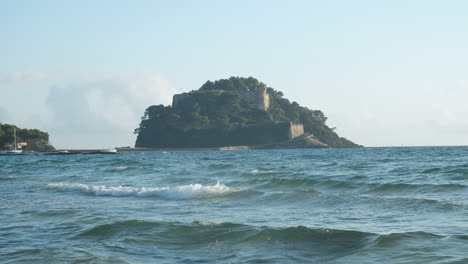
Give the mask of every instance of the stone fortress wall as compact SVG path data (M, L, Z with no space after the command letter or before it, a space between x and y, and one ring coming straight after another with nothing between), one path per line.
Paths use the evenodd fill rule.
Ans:
M183 93L181 94L174 94L173 97L172 103L172 107L177 107L177 106L179 103L187 98L191 97L190 93Z
M304 134L304 129L303 124L296 124L290 123L289 134L289 140L291 140Z
M241 103L244 104L254 105L254 107L260 110L267 111L270 105L270 99L265 89L259 89L255 90L240 92L241 99ZM181 94L175 94L173 97L172 106L175 107L181 102L187 98L191 97L191 93L183 93ZM194 93L204 93L204 91L195 91ZM226 91L221 91L224 92Z

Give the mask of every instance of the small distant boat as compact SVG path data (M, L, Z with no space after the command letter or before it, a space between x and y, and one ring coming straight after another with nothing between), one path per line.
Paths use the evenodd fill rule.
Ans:
M22 150L9 150L7 151L6 152L6 153L11 154L17 154L22 153Z
M17 148L16 133L16 128L14 128L14 148L13 150L9 150L5 152L8 154L17 154L22 153L22 150L18 150Z
M117 150L115 149L102 149L100 150L99 151L99 152L104 153L117 153Z

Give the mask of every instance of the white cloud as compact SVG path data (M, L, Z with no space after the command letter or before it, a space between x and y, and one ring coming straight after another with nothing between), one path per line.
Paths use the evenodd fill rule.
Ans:
M51 89L46 101L52 111L52 121L51 132L56 138L57 145L62 146L94 148L99 147L110 147L134 144L135 137L132 132L139 124L140 118L147 107L156 104L169 104L174 92L169 83L159 72L146 72L141 74L135 74L129 77L85 82L55 87Z
M460 88L468 89L468 80L459 80L458 83Z
M26 128L38 128L49 132L52 143L59 148L97 148L134 145L135 137L133 130L138 127L141 117L148 106L156 104L170 104L175 90L171 88L169 82L161 73L154 71L149 71L141 73L124 74L102 77L102 74L68 72L62 73L17 72L7 74L0 78L0 89L5 98L11 98L0 103L0 122L7 121Z
M158 72L153 72L149 71L137 76L133 76L128 82L127 87L127 91L130 97L129 98L135 102L133 103L146 104L152 104L154 99L152 98L159 98L162 104L169 104L172 100L172 96L175 92L175 90L169 88L169 83L167 79ZM155 87L160 87L163 89L155 89Z
M402 89L399 85L384 86L386 92L385 96L367 96L373 91L369 88L364 93L347 96L334 96L324 97L329 99L325 105L329 109L322 109L329 118L331 126L336 126L338 134L366 146L389 146L440 145L468 145L468 121L466 117L468 106L465 101L468 96L468 82L464 81L451 80L429 81L424 80L419 83L415 82ZM375 84L375 87L382 87L382 85ZM397 87L392 90L390 86Z
M11 72L7 74L0 79L4 82L9 83L23 82L32 81L40 81L45 80L49 77L46 73L37 71L18 71L16 72Z
M6 109L5 109L1 107L0 108L0 123L8 123L9 121L9 115Z

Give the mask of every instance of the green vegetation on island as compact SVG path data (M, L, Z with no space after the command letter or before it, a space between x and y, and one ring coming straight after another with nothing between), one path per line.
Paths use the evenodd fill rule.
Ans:
M326 125L327 117L319 110L311 110L285 98L282 92L277 91L254 78L230 77L232 78L213 81L208 81L197 90L182 94L174 95L172 106L154 105L147 108L141 121L139 128L135 129L137 136L135 147L162 148L219 147L224 146L249 145L277 146L283 148L290 146L295 147L360 147L360 146L344 138L338 136L334 129ZM293 143L289 143L295 136L291 136L291 128L294 124L301 124L299 130L303 129L304 135Z
M49 134L41 131L37 129L22 129L10 124L0 124L0 150L10 150L14 149L14 131L16 127L16 136L17 148L27 151L51 151L56 149L49 143Z

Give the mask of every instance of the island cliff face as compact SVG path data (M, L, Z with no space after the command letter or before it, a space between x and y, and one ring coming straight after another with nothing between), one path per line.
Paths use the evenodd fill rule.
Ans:
M173 96L172 106L151 106L146 110L139 127L135 131L137 135L135 147L158 148L191 148L241 146L247 145L262 148L272 147L276 148L347 147L361 147L345 138L340 138L334 131L325 124L326 118L320 110L310 110L284 98L282 93L271 88L251 77L247 78L232 77L213 82L208 81L198 90Z

